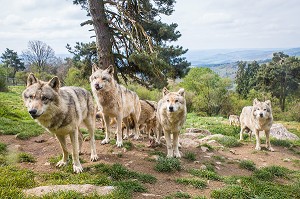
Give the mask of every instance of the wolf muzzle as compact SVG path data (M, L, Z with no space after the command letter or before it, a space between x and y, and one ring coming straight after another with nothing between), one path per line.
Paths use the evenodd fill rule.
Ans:
M31 117L35 119L36 118L40 116L38 115L37 114L37 110L35 109L30 110L28 111L31 116Z
M95 86L95 88L97 91L103 88L102 84L101 86L97 83L93 86Z

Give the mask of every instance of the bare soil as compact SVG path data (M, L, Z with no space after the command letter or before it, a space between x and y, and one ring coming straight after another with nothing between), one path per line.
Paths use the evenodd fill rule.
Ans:
M149 143L148 137L138 141L130 140L134 145L133 150L125 150L125 148L118 148L114 145L109 144L105 145L101 145L98 139L96 143L97 151L99 158L98 162L90 162L90 150L89 141L83 143L81 158L87 162L82 164L83 168L93 164L105 163L107 164L120 163L130 169L138 172L150 174L157 178L156 184L145 184L148 190L148 196L138 193L134 193L134 198L160 198L178 192L184 192L188 193L192 196L200 195L204 195L209 198L211 191L225 186L224 182L214 181L208 181L208 187L202 190L194 188L191 186L182 185L175 182L175 178L186 177L192 177L186 170L193 168L199 169L204 163L212 163L216 168L217 173L223 176L229 176L233 175L240 176L251 175L250 171L239 168L237 162L240 160L252 160L258 168L266 166L275 165L286 167L293 170L300 170L299 164L295 164L293 160L299 160L299 155L286 148L273 146L276 152L271 152L264 150L258 152L254 150L254 144L246 141L242 146L228 149L221 146L217 143L212 144L218 149L211 152L205 152L199 148L181 148L181 153L192 152L196 154L196 161L192 161L182 158L180 159L183 170L179 172L167 173L161 173L154 170L155 161L149 161L149 157L153 159L156 157L151 156L149 152L158 150L166 154L166 148L164 145L159 147L153 148L148 147ZM20 140L11 135L4 135L0 136L0 142L8 144L10 151L20 151L32 154L37 161L34 163L17 163L20 167L30 169L36 172L42 172L46 173L58 171L59 169L49 163L49 158L57 156L61 154L61 150L58 142L55 137L47 133L45 133L39 136L31 138L28 140ZM68 141L69 148L70 150L70 142ZM119 155L121 152L122 156Z

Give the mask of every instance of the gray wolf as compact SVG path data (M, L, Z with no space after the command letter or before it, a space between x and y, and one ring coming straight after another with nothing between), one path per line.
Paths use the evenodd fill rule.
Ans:
M81 148L82 138L81 133L79 133L79 127L82 122L89 130L91 150L91 161L96 161L98 158L96 151L94 134L95 122L95 111L92 94L83 88L75 87L60 87L60 82L58 77L54 77L48 82L46 82L39 80L31 73L28 77L27 82L27 87L22 94L23 99L29 113L33 119L51 133L55 134L60 143L63 152L62 159L55 165L59 167L66 165L68 158L68 153L66 145L66 135L70 136L72 148L73 172L78 173L84 171L79 161L79 152Z
M240 121L239 116L235 115L230 115L229 118L230 125L240 126Z
M105 70L100 69L96 64L93 64L92 70L92 74L90 77L90 83L92 90L92 92L98 106L101 107L104 119L106 133L105 138L101 143L104 144L109 143L110 139L110 120L116 117L117 125L117 139L116 144L119 148L123 145L122 136L122 120L126 126L127 133L124 137L124 139L128 138L129 126L128 118L131 117L135 125L134 130L134 138L137 139L139 138L139 134L138 121L140 115L141 109L139 98L135 92L129 90L123 86L118 84L114 79L114 67L111 65Z
M253 106L248 106L243 108L240 117L241 128L240 135L240 140L244 139L242 133L246 130L252 131L255 135L256 139L256 145L255 149L257 150L261 150L259 134L259 131L263 131L265 132L267 149L271 151L275 151L274 150L271 146L270 141L270 129L272 125L273 119L272 113L271 102L270 100L264 101L266 102L261 102L256 99L254 99L253 104Z
M167 146L167 157L176 157L180 158L181 156L178 148L179 142L179 136L180 130L185 122L187 113L186 106L185 93L184 89L181 89L177 92L171 92L164 88L163 91L163 95L162 99L158 102L157 111L158 131L157 138L157 142L160 143L161 129L164 133ZM171 142L171 133L173 136L173 145Z
M141 112L138 123L139 124L139 128L141 131L145 131L145 133L147 133L149 138L152 138L151 134L155 132L156 132L156 118L157 102L153 101L145 100L140 100L141 108Z

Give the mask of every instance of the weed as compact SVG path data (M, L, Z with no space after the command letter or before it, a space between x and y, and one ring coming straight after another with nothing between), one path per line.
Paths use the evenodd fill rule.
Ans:
M195 161L196 159L196 154L192 152L186 152L183 157L184 158L190 161Z
M206 186L207 188L207 184L206 181L199 179L182 178L177 178L176 181L177 183L187 185L191 185L196 188L201 189L205 188Z
M21 152L23 153L19 153L18 156L18 162L20 163L25 162L29 162L33 163L36 162L36 161L33 155L27 153Z
M5 154L7 151L7 145L3 143L0 143L0 154Z
M166 157L165 153L164 153L160 151L151 151L149 154L150 156L157 155L161 157Z
M128 150L132 150L134 146L132 143L133 142L127 141L126 140L123 144L123 147Z
M223 178L216 173L216 172L204 169L205 170L199 169L192 169L188 171L190 172L189 173L195 176L200 177L207 178L205 179L212 180L220 180Z
M181 169L181 164L179 160L175 158L169 158L159 157L155 166L155 170L161 172L167 172L180 171Z
M191 197L188 193L180 192L179 191L175 193L168 196L164 197L164 199L168 199L181 198L191 198Z
M215 139L218 141L218 142L226 147L236 147L241 146L241 143L235 138L231 136L225 136L223 137Z
M276 177L288 177L289 172L290 173L289 169L279 166L268 166L270 167L266 167L256 170L253 175L257 178L261 180L267 181L271 181Z
M233 185L217 190L213 190L210 197L218 199L222 198L223 199L241 198L252 198L252 194L250 192L246 190L242 187L238 185Z
M245 169L249 170L250 171L255 171L256 169L255 163L253 161L249 160L241 160L239 163L239 167Z
M271 139L270 141L272 145L277 146L285 147L289 148L293 146L292 142L288 140L275 139Z

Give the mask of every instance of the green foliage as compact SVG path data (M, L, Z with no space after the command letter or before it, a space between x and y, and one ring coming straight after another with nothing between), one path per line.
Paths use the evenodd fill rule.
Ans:
M220 180L223 178L220 176L215 172L207 169L192 169L188 171L190 172L189 173L195 176L200 177L207 178L205 179L212 180Z
M7 48L6 49L6 50L2 55L0 58L2 59L3 66L12 69L12 75L11 73L10 77L14 78L17 71L25 69L24 62L22 62L17 53L18 52L14 52L14 51Z
M250 171L255 171L256 169L255 163L253 161L249 160L241 160L239 163L239 167L245 169L249 170Z
M123 147L128 150L132 150L134 146L132 142L128 141L126 141L123 143Z
M3 154L7 152L7 145L4 143L0 143L0 154Z
M157 161L156 165L155 166L155 170L159 172L169 172L180 171L181 169L181 164L179 160L175 158L162 157L160 156Z
M169 199L184 198L191 198L191 197L188 193L180 192L176 192L176 193L169 195L163 198L165 199Z
M250 192L246 190L242 187L237 185L233 185L217 190L213 190L211 194L211 197L217 199L221 199L219 198L226 199L239 199L248 198L252 198L253 196Z
M7 73L5 69L1 63L0 65L0 92L4 92L8 91L8 88L6 82L5 76L8 75L5 73Z
M225 137L216 138L216 139L218 142L226 147L236 147L241 146L241 144L235 137L229 136L223 136Z
M270 141L272 145L276 146L280 146L284 147L291 148L293 145L292 141L288 140L283 140L274 138L273 137Z
M34 179L35 175L32 171L24 169L19 169L15 167L9 166L3 166L1 167L0 168L0 187L9 189L10 187L19 188L31 188L35 186L36 184L35 180Z
M282 167L278 166L268 166L270 167L265 167L254 171L254 177L255 177L261 180L267 181L271 181L276 177L287 177L290 172L287 168Z
M29 162L33 163L36 162L35 157L30 154L26 153L22 152L24 153L19 153L18 156L18 162L20 163L25 162Z
M186 152L183 157L184 158L190 161L195 161L196 159L196 154L192 152Z
M207 188L207 184L206 181L205 181L201 179L197 179L185 178L177 178L176 181L177 183L187 185L191 185L196 188L201 189L205 188L206 186Z
M147 190L140 182L132 180L127 180L125 181L120 181L113 183L115 186L119 186L117 187L122 191L131 193L134 192L146 192Z
M152 89L150 90L140 85L133 83L132 84L128 84L127 88L135 92L136 92L139 97L139 99L144 100L149 100L158 102L162 96L162 92L160 90L156 89Z
M66 77L64 81L66 86L74 86L83 87L88 90L91 90L90 86L89 81L87 78L83 78L82 75L82 71L76 68L73 67L69 69Z

